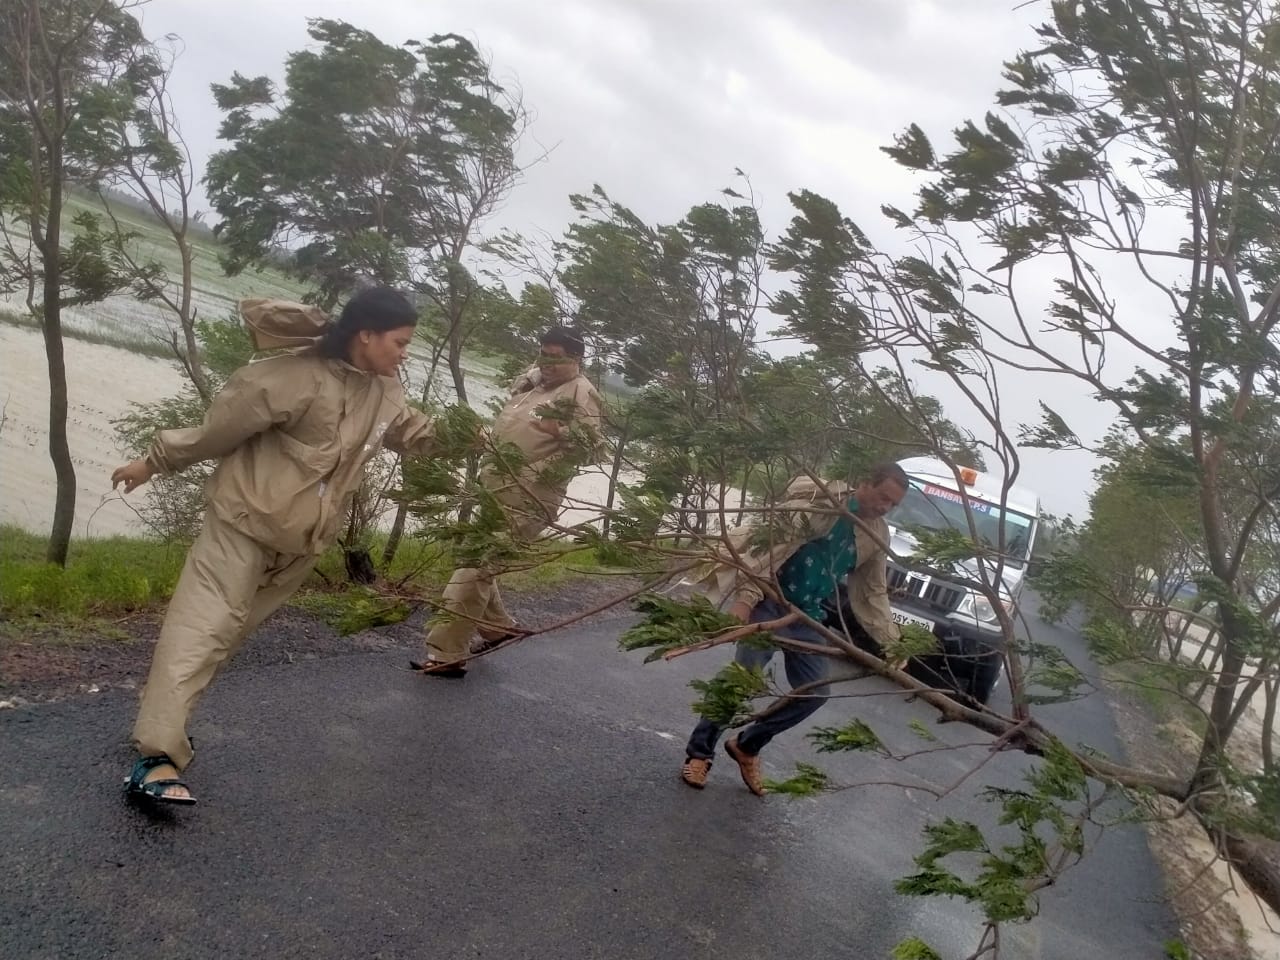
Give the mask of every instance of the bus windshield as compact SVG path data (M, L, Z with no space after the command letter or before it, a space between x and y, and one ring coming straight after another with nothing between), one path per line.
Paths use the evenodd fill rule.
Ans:
M885 518L890 524L900 529L925 528L933 530L954 529L968 536L970 529L963 501L968 500L979 540L990 549L997 549L1000 543L1000 506L972 496L963 497L955 491L913 477L906 496ZM1018 569L1025 564L1030 543L1033 518L1012 510L1004 512L1004 551L1007 563Z

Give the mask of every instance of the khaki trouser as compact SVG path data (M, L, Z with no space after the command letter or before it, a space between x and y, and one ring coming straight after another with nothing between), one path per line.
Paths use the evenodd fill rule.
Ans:
M470 652L470 642L477 628L487 633L503 633L516 623L504 607L496 579L501 571L484 568L458 568L454 572L442 595L441 606L445 616L431 623L425 640L428 660L454 662L466 658ZM509 525L514 538L529 542L541 534L558 513L563 501L564 491L538 490L536 504L528 504L524 497L513 492L509 498L518 505L508 507ZM509 499L500 492L499 499Z
M197 701L219 671L239 649L248 635L295 592L316 564L317 556L280 554L241 533L209 509L201 531L190 550L169 606L154 654L133 733L133 743L142 756L167 755L180 771L190 763L193 753L185 728Z

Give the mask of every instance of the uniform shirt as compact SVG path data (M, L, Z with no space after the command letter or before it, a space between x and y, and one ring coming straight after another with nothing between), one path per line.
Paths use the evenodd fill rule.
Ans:
M511 396L495 420L493 432L499 440L517 445L528 464L534 465L563 452L571 445L568 433L568 424L564 424L560 435L554 437L534 425L540 419L537 412L540 407L555 406L561 401L571 401L573 422L579 424L595 439L601 434L601 399L599 393L585 376L580 375L567 382L553 386L544 384L536 368L517 379Z

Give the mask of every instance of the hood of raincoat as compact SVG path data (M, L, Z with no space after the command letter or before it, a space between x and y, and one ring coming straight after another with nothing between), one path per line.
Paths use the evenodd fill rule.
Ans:
M298 353L314 352L332 325L332 321L328 314L317 306L275 298L250 298L240 300L238 304L239 313L256 350L288 349Z

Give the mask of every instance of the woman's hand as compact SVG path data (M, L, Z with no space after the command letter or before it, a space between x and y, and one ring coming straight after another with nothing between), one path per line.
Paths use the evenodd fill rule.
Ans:
M137 459L116 469L111 476L113 490L120 484L124 485L124 493L129 493L146 483L153 475L154 471L145 459Z

